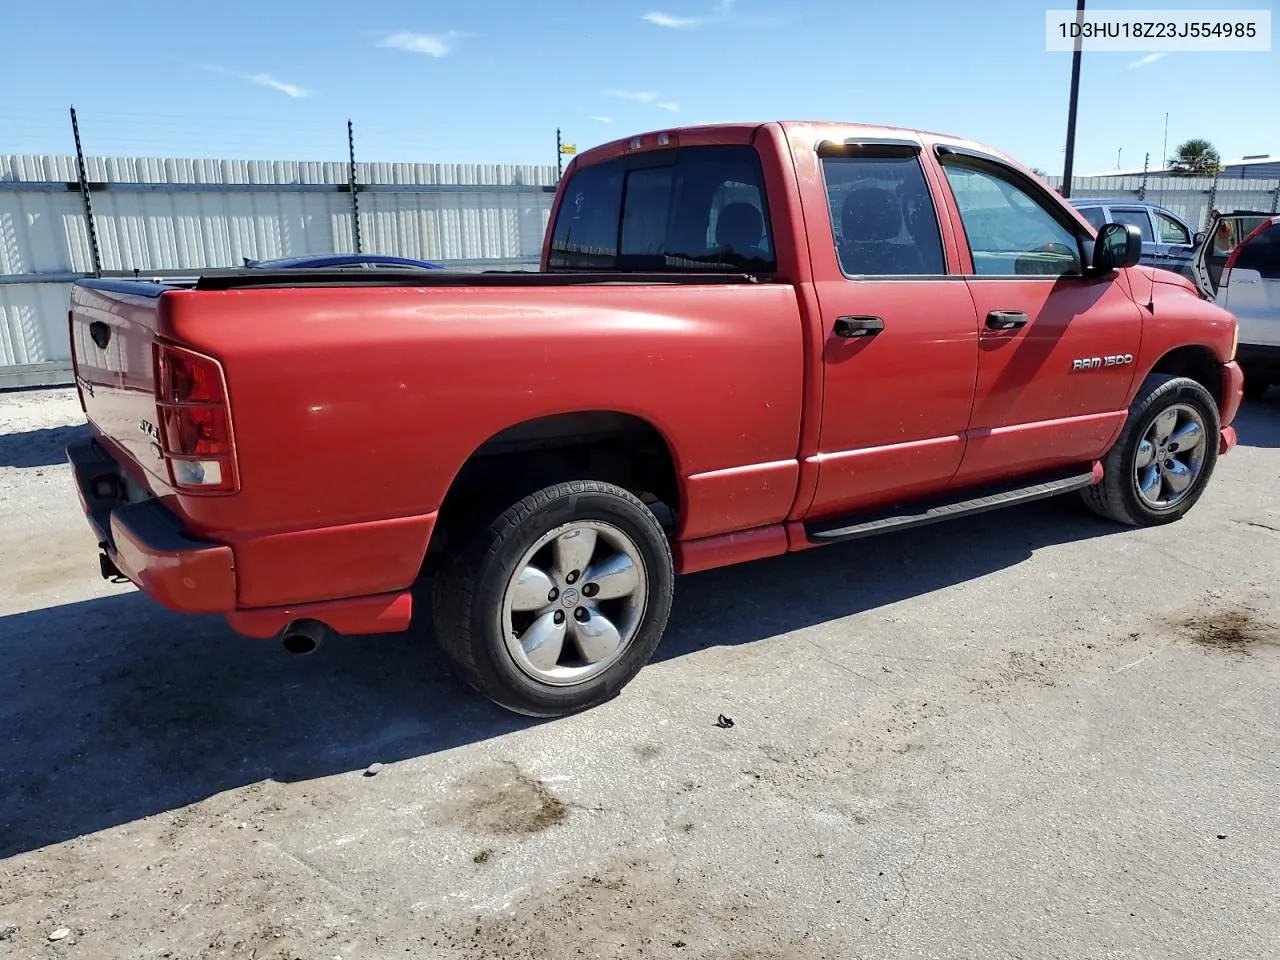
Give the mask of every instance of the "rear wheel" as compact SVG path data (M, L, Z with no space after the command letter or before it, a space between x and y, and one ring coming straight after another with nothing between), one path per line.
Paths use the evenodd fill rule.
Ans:
M1219 445L1220 424L1216 405L1205 387L1188 378L1154 373L1142 383L1120 436L1103 460L1104 481L1083 491L1086 504L1097 514L1127 525L1150 526L1173 522L1189 511L1202 494L1215 468Z
M647 662L665 630L673 593L673 565L667 538L653 512L622 488L593 480L555 484L525 497L475 532L436 578L433 607L440 646L459 674L481 693L510 710L533 716L558 716L594 706L614 696Z

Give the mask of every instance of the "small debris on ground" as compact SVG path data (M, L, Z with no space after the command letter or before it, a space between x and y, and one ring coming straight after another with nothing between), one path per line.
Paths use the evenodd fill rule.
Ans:
M69 928L65 927L59 927L51 932L48 936L48 940L52 942L60 941L69 936L71 932Z
M382 771L384 765L380 762L373 762L364 772L364 776L369 777L375 776Z
M734 720L721 713L718 717L715 725L719 728L724 729L728 729L734 727Z
M8 940L15 936L19 931L19 927L12 925L0 925L0 941Z

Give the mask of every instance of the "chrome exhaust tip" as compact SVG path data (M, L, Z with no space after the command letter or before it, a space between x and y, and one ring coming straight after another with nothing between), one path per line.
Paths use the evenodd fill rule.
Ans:
M301 656L313 653L318 649L328 633L328 627L316 620L299 620L288 625L281 634L281 644L286 651L292 654Z

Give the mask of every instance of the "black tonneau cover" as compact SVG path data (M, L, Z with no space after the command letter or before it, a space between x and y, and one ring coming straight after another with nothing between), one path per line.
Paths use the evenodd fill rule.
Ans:
M472 272L443 270L428 271L384 269L375 271L338 268L277 270L247 269L202 270L192 286L196 290L342 286L476 287L547 287L602 284L728 284L757 282L757 277L742 273L702 273L586 271L561 272L505 271Z
M258 268L221 268L187 271L135 272L79 279L76 283L87 287L135 296L156 297L168 290L185 289L216 291L259 288L404 286L409 287L549 287L587 285L689 285L758 283L766 279L749 273L701 272L653 272L586 270L542 272L528 271L496 271L474 272L457 270L369 269L352 267L268 269Z

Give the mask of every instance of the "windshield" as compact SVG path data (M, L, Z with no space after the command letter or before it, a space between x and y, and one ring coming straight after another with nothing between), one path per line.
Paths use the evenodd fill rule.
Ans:
M771 272L777 268L761 171L757 154L751 147L716 147L685 148L619 158L588 166L575 173L565 187L552 235L549 269L641 271L696 271Z

